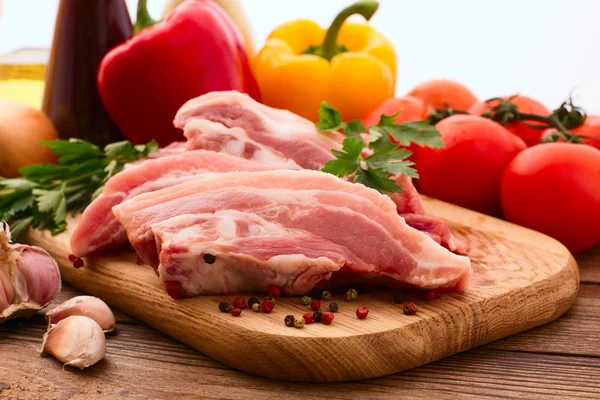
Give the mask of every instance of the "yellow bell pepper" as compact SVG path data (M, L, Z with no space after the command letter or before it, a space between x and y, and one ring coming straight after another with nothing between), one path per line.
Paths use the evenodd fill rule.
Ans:
M318 121L318 110L322 101L326 101L340 111L343 120L360 119L370 110L384 100L393 96L395 87L396 71L396 55L392 45L382 34L366 24L345 22L348 17L354 14L359 14L369 20L378 8L378 3L373 0L364 0L353 4L345 9L336 17L327 31L311 20L298 20L285 23L277 27L269 36L265 45L253 60L254 73L258 81L264 103L273 107L287 109L313 121Z

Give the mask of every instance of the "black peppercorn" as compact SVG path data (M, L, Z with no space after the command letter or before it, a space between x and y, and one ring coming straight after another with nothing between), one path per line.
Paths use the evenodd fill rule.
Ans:
M273 303L274 305L276 301L276 299L272 296L268 296L264 299L267 301L269 301Z
M229 303L225 302L220 302L219 305L219 310L222 312L227 313L231 312L231 308L232 309Z
M321 322L322 318L322 312L320 311L317 311L313 312L313 321L316 322Z
M330 292L328 291L323 291L321 297L321 299L325 301L329 301L330 300L332 296Z
M260 304L260 301L255 297L253 297L249 299L247 303L248 308L252 308L252 305L256 303L259 304Z
M336 313L334 312L338 312L339 308L337 303L334 302L329 304L329 309L330 311Z
M301 300L302 304L305 305L310 305L312 302L312 298L308 296L303 296Z
M405 299L402 293L395 293L394 296L394 300L395 304L403 304L405 300Z
M205 263L209 264L213 264L216 260L216 257L214 255L210 254L204 254L203 258L204 258Z
M295 326L294 325L295 317L292 315L287 315L284 320L286 326L291 327Z
M358 299L358 294L356 289L352 288L350 289L349 289L346 295L347 302L348 301L354 301Z
M316 286L312 289L311 293L311 297L314 299L321 299L323 293L323 289L317 286Z

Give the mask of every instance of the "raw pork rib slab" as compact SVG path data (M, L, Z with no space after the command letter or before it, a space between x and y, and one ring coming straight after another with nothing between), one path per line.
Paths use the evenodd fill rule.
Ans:
M203 148L231 153L231 149L235 149L241 157L260 161L268 151L271 157L290 159L302 168L320 170L325 163L332 158L331 149L341 149L341 134L318 133L313 123L289 111L276 109L258 103L247 95L234 91L212 92L188 101L179 110L174 121L175 126L184 130L184 134L188 140L187 149ZM202 123L198 124L198 121L209 121Z
M227 252L222 252L217 242L232 241L229 245L236 247L238 227L245 218L219 225L206 235L210 252L199 250L193 238L202 227L200 223L190 225L189 217L184 220L172 218L185 215L197 216L231 210L256 215L273 229L275 224L282 229L317 237L331 245L332 251L342 250L330 259L329 270L340 264L340 273L354 273L369 277L383 277L423 288L463 288L467 286L471 271L469 259L452 253L439 245L429 236L407 225L402 217L397 214L395 204L386 196L364 186L351 183L321 172L302 170L297 171L235 172L188 182L135 197L112 208L116 217L126 229L129 240L143 260L158 268L161 262L167 262L159 270L169 272L162 277L171 296L177 298L210 293L226 293L250 289L233 287L211 286L188 282L188 277L203 280L204 274L215 273L204 257L213 258L228 257ZM253 290L265 290L267 284L279 274L286 275L277 279L289 283L282 289L288 294L304 294L305 286L297 281L284 263L267 262L270 258L260 254L264 243L256 239L256 244L243 247L245 256L254 259L255 272L264 276L253 279ZM311 256L310 242L296 239L289 241L287 255ZM301 267L310 270L316 263L307 257ZM248 232L254 231L260 236L260 229L248 227ZM166 248L159 246L163 241L169 244ZM314 276L323 276L321 271Z
M87 207L71 239L71 245L72 253L78 257L84 257L95 251L119 249L127 245L128 241L125 230L114 217L112 207L139 194L153 191L191 180L213 175L217 173L235 171L262 171L271 170L276 167L251 162L247 160L225 154L201 150L195 151L176 151L169 155L164 155L158 158L144 161L129 167L108 180L101 195ZM176 149L182 146L172 146L171 150Z

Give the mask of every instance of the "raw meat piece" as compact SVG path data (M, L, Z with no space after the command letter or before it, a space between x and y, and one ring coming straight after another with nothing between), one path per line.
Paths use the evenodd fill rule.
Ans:
M284 229L302 230L344 248L346 263L343 268L345 273L349 272L389 278L423 288L466 287L471 271L468 258L453 254L439 245L429 236L408 226L396 211L396 205L386 196L366 187L341 180L331 175L314 171L297 171L235 172L184 183L154 192L140 195L113 208L116 217L126 229L130 241L142 259L158 268L159 257L152 225L165 222L178 215L189 214L197 215L229 210L252 213L270 223L281 225ZM203 293L187 292L184 287L178 297L194 296ZM179 248L181 253L187 254L191 249L184 243ZM304 242L297 240L295 246L302 247ZM190 272L182 270L178 272L184 276ZM280 271L269 271L272 276Z
M258 145L255 150L263 150L269 148L291 160L303 168L320 170L326 161L332 159L331 149L340 149L343 137L339 134L319 133L313 123L289 111L270 108L255 101L247 95L234 91L212 92L188 101L178 112L174 121L176 127L183 129L188 141L188 149L206 148L206 141L212 141L213 146L212 150L228 152L225 146L233 138L250 140L251 144ZM208 129L211 139L220 133L226 136L227 140L214 141L202 138L205 129L196 129L191 122L201 120L216 123ZM243 157L251 159L260 159L261 155L257 156L244 146Z
M346 262L346 249L303 230L287 229L278 224L270 223L253 214L229 210L206 214L177 216L153 225L152 229L161 250L159 272L169 295L174 298L185 297L192 293L218 294L259 290L266 291L269 284L277 284L284 293L307 293L319 281L329 279L332 273L339 270ZM205 254L213 257L208 264L204 258Z
M71 245L72 253L78 257L84 257L95 251L118 249L128 245L127 236L124 229L115 218L112 212L112 208L126 199L131 198L139 194L156 190L174 185L178 183L213 175L217 173L233 171L263 171L275 169L271 166L256 163L226 154L200 150L193 151L176 153L143 162L120 172L107 181L101 195L86 208L78 225L71 238Z

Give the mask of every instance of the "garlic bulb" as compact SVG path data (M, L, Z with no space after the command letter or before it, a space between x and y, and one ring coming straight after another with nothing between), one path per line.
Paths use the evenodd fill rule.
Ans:
M49 325L55 324L64 319L73 315L86 316L93 319L100 325L104 332L110 332L114 331L116 322L114 315L108 306L103 301L96 297L90 296L78 296L68 300L50 311L45 315Z
M61 287L60 271L56 262L46 251L38 247L18 244L10 244L10 229L5 222L1 220L0 225L0 323L10 318L21 316L30 316L50 303L60 291Z
M76 367L83 369L96 363L104 357L106 349L106 342L104 333L99 324L89 317L83 316L70 316L52 325L44 335L41 354L51 354L66 365Z

